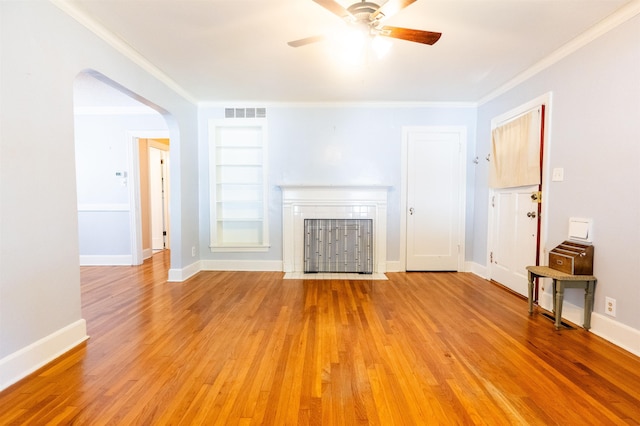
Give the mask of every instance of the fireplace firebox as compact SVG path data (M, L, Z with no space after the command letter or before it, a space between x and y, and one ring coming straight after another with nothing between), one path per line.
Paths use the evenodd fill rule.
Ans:
M373 274L373 219L304 219L304 273L350 273Z

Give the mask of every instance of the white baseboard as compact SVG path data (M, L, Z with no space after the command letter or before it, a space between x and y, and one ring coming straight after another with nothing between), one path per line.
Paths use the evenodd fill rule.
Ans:
M403 265L402 265L400 261L387 261L386 264L386 272L405 272L405 269Z
M153 250L150 248L146 249L143 249L142 256L145 260L152 257L153 255Z
M627 326L616 321L606 315L593 312L591 318L591 327L589 331L598 336L640 357L640 330ZM584 309L568 302L564 301L562 309L562 318L579 326L583 326L584 320ZM540 291L539 296L538 305L543 308L551 312L553 309L553 295L549 292ZM474 262L466 262L466 270L486 279L487 275L487 268Z
M169 269L168 282L183 282L197 273L201 271L270 271L279 272L283 271L283 263L281 260L267 261L243 260L200 260L182 269Z
M470 272L474 273L479 276L486 279L487 273L486 267L473 262L464 262L464 270L459 272ZM386 266L387 264L386 272L405 272L405 268L400 261L387 261Z
M630 352L635 355L640 356L640 330L638 330L618 322L606 315L593 312L591 318L591 325L590 332ZM568 302L564 301L563 305L562 314L563 319L583 327L584 317L584 309ZM484 279L487 279L488 273L487 267L474 262L465 262L465 271L473 273ZM550 312L553 308L553 298L550 292L540 291L538 305ZM391 262L387 262L389 272L396 271L391 264Z
M626 325L618 322L604 314L593 312L591 316L591 327L589 331L598 336L640 357L640 331ZM584 318L584 309L565 301L563 301L562 314L563 319L567 320L579 326L583 326ZM540 292L538 305L551 312L553 308L553 296L547 292Z
M129 266L133 264L132 255L80 255L80 266Z
M78 345L85 341L89 338L86 333L86 323L83 318L31 344L26 347L6 356L0 360L0 391L19 381Z
M584 320L584 309L571 303L564 301L562 308L562 318L569 321L574 324L579 326L583 326ZM540 291L538 298L538 305L547 311L552 312L553 308L553 295L548 292L544 292Z
M283 264L282 260L266 261L244 260L201 260L202 267L201 270L206 271L283 271Z
M488 273L487 267L474 262L465 262L465 272L470 272L475 274L484 279L487 279Z
M185 281L196 274L202 270L202 261L197 261L181 269L177 269L173 268L168 270L168 282L181 282Z
M640 356L640 330L638 330L618 322L604 314L596 313L592 313L591 324L592 327L590 331L608 341L628 351L637 356Z

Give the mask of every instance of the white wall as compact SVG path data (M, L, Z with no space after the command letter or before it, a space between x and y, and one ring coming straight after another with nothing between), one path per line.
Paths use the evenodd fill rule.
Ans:
M472 185L475 165L472 160L475 152L476 109L472 107L437 106L429 107L346 105L275 105L267 106L269 158L269 204L271 249L266 253L210 253L209 246L208 126L208 120L223 118L224 107L207 107L200 110L200 165L202 172L200 179L201 198L200 213L201 240L200 249L202 259L230 260L235 259L268 260L282 260L282 220L281 195L278 184L373 184L390 185L388 212L387 258L389 262L398 262L400 258L400 201L402 126L466 126L468 133L468 185ZM467 218L473 218L473 191L467 190ZM469 233L466 242L470 257L473 233ZM467 228L472 230L473 224L468 220ZM246 105L251 107L264 105Z
M167 111L172 144L172 267L180 268L192 261L189 248L198 241L197 185L197 110L195 106L101 40L51 3L43 1L0 3L0 111L0 305L0 390L85 338L86 332L81 313L77 207L74 150L73 81L80 71L88 69L97 70Z
M544 154L549 157L551 168L564 167L564 182L550 182L548 193L543 195L549 209L547 217L548 229L544 258L546 263L548 251L567 238L569 216L593 218L595 255L594 272L598 279L595 298L594 331L635 352L640 352L640 177L640 17L636 16L505 94L479 108L477 141L478 153L490 153L490 119L547 92L552 92L549 151ZM488 166L482 165L476 177L476 198L473 261L484 265L486 257L487 187ZM567 303L583 308L583 291L572 288L566 292ZM617 314L615 318L605 315L605 296L617 299Z

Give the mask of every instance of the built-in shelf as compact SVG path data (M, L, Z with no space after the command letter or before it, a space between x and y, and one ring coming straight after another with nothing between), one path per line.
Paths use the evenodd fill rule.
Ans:
M212 172L211 177L212 198L211 207L211 251L231 251L235 248L245 250L252 247L263 248L268 245L267 238L265 168L264 160L266 156L266 134L264 130L264 121L247 121L227 120L213 123L210 127L211 140L210 147Z

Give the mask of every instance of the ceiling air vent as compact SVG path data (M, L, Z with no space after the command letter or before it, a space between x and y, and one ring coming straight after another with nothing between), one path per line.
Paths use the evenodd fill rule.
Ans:
M266 108L225 108L225 118L266 118Z

